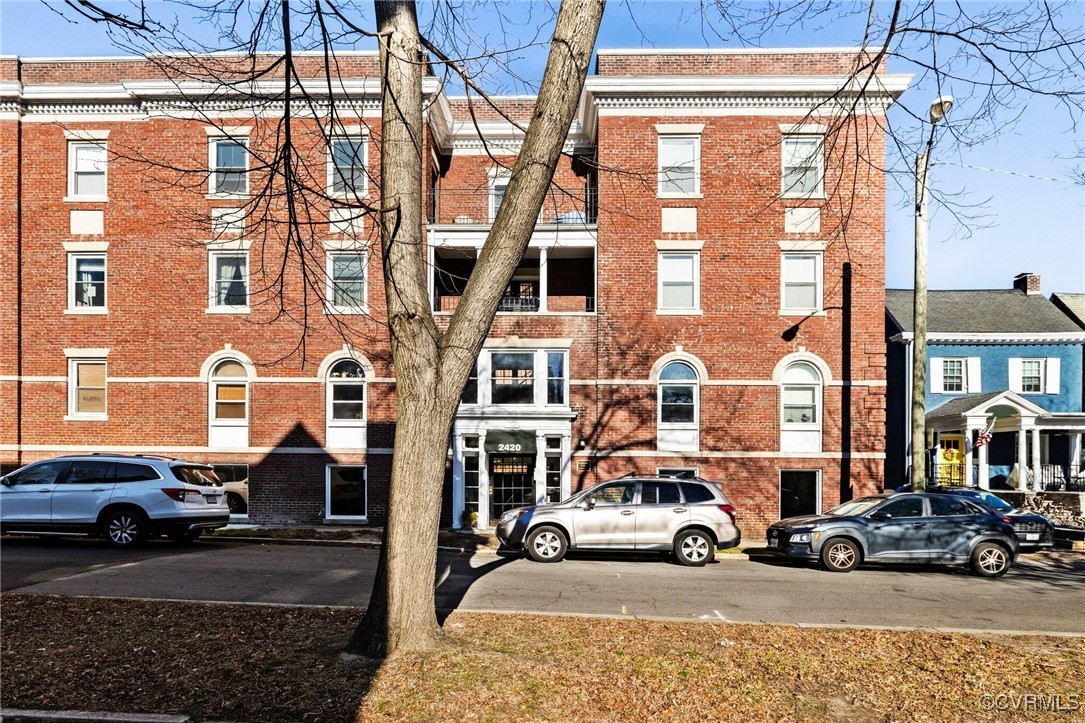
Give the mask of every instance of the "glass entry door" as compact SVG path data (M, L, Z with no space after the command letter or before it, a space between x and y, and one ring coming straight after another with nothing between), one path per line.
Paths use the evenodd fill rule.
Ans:
M535 455L528 456L501 454L490 454L490 520L495 523L505 511L516 508L536 504L535 480Z

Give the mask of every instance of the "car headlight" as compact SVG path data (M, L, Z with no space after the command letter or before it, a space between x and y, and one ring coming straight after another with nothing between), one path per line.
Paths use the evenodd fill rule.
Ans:
M811 540L811 533L801 533L799 534L795 534L791 536L789 541L792 543L809 543Z
M510 522L516 519L525 514L526 510L522 509L517 510L512 510L507 512L502 515L500 519L502 523Z

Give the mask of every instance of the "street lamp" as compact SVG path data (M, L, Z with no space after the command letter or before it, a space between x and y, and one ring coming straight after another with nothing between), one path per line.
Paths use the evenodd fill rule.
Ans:
M925 419L927 311L927 234L928 228L927 205L927 173L936 125L946 116L953 104L952 96L940 96L931 103L929 113L931 127L925 151L916 155L915 248L914 290L913 299L912 385L911 402L911 487L913 491L921 491L925 488L927 471Z

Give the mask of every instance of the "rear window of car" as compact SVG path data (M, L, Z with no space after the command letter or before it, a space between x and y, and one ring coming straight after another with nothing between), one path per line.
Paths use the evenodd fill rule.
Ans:
M681 501L678 490L678 485L671 482L643 482L641 504L679 504Z
M712 492L706 487L699 484L685 482L687 483L680 483L681 489L687 504L694 504L702 502L713 501L715 498Z
M207 467L187 466L174 466L172 469L175 476L179 481L198 486L222 486L222 483L216 475L213 469Z
M122 462L116 463L115 478L116 482L121 483L125 483L145 481L160 479L160 475L150 465Z
M948 497L934 497L930 498L932 515L937 516L942 516L965 515L975 514L974 509L970 504L961 499L947 496Z

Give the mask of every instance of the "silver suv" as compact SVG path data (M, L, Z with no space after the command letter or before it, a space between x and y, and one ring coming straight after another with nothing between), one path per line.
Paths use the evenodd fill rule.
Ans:
M504 545L516 549L523 548L532 559L539 562L559 562L570 549L602 549L670 552L679 564L699 567L713 560L716 548L734 547L740 543L741 535L735 523L735 509L718 484L697 477L637 476L632 474L585 490L560 503L512 509L502 516L495 532Z
M33 463L0 478L0 532L100 535L115 547L133 547L152 535L164 534L177 541L194 541L204 530L222 527L229 523L229 510L222 485L211 467L165 457L92 454L66 456Z

